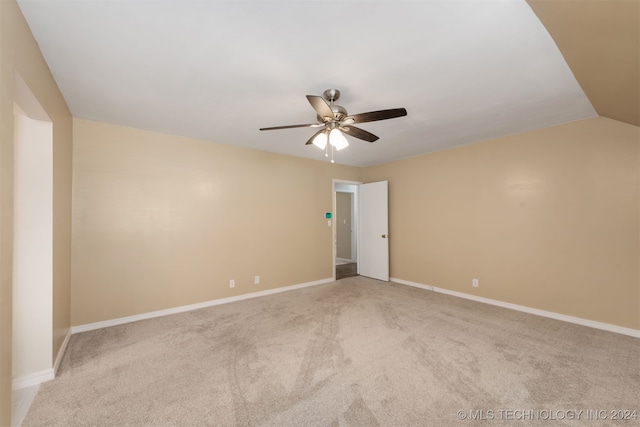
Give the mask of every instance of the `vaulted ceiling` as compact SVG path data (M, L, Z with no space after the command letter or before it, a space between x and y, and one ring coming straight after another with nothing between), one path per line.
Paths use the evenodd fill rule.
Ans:
M259 127L315 122L316 115L304 95L321 95L325 89L338 88L343 94L338 102L351 114L402 106L409 112L406 117L358 125L381 138L373 144L349 137L350 147L335 154L337 163L365 166L600 115L639 126L639 2L635 0L565 0L385 1L169 1L99 0L95 1L17 0L74 117L88 119L304 157L324 160L324 154L315 147L303 145L316 130L307 128L260 132Z

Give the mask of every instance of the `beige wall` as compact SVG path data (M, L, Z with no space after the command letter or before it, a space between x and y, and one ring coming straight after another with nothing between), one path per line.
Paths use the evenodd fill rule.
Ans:
M390 195L391 275L396 278L634 329L640 329L639 222L639 162L640 128L600 117L367 168L364 172L365 182L389 179ZM472 278L479 278L480 287L472 288Z
M323 216L332 209L332 179L360 180L361 169L240 148L226 145L78 119L74 119L74 184L72 324L80 325L332 277L332 230ZM262 277L259 285L252 284L255 275ZM235 289L228 288L230 278L236 281Z
M639 128L604 118L596 118L395 162L362 170L78 119L74 119L73 325L79 325L331 277L331 231L322 215L331 209L331 179L390 181L391 276L398 278L629 328L640 329L639 258ZM262 284L253 286L253 275L261 275ZM480 288L471 288L471 278L479 278ZM236 279L236 288L229 289L229 279Z
M0 4L0 298L0 425L10 425L11 381L11 345L12 255L13 241L12 237L13 217L13 129L14 69L21 76L53 122L53 162L54 183L53 194L53 264L53 329L53 349L52 362L59 351L70 324L70 281L71 171L72 124L70 113L60 93L16 3L11 0L2 0Z

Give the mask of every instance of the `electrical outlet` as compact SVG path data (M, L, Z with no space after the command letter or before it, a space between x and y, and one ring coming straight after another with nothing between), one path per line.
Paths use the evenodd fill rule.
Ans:
M479 283L478 279L473 278L475 279L472 280L472 286L475 287L479 287Z
M255 276L254 279L254 284L256 284L256 285L260 283L260 276Z
M230 288L234 288L235 286L235 280L233 279L231 279L229 283Z

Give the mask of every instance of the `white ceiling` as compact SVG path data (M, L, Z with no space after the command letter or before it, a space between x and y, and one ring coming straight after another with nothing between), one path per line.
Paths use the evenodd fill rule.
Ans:
M253 1L17 0L74 117L88 119L321 160L324 152L304 144L316 130L308 128L260 132L261 127L315 122L315 114L304 95L321 95L326 88L337 88L343 93L339 102L351 114L398 107L407 108L407 117L358 125L381 138L373 144L350 138L350 147L337 153L337 163L365 166L595 116L595 112L546 30L524 0L420 1Z

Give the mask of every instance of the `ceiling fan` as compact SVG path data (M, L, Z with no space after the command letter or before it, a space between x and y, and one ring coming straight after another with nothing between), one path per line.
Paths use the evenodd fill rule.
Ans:
M375 111L351 115L348 114L345 108L335 103L340 97L340 91L336 89L329 89L323 92L323 96L307 95L307 99L316 112L318 123L302 124L260 128L260 131L307 127L320 128L306 143L306 145L313 144L324 150L327 157L329 144L332 149L340 150L348 146L348 142L342 133L372 143L380 138L369 132L352 125L355 124L383 120L406 116L407 112L405 108L399 108Z

